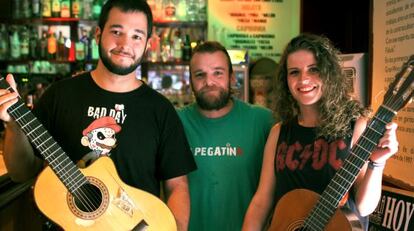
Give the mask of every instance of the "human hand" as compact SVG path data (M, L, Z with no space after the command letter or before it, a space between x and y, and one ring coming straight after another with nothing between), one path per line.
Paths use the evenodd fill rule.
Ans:
M11 117L7 111L8 108L18 101L18 95L15 81L12 74L8 74L6 77L6 80L9 84L14 90L14 93L9 90L0 88L0 119L4 121L5 122L10 122L12 118Z
M380 139L377 147L373 152L371 156L370 160L376 163L385 163L387 159L388 159L398 151L398 147L399 143L398 143L396 134L397 126L398 126L395 122L391 122L386 125L386 130L382 138Z

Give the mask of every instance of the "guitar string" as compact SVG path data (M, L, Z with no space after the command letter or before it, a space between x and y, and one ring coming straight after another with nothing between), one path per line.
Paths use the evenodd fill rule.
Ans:
M75 196L85 208L92 212L95 205L99 205L101 201L99 198L101 198L98 192L89 190L89 187L85 187L85 189L80 188L80 190L74 191ZM15 110L11 113L16 115L15 121L24 129L29 131L31 125L33 121L26 121L25 117L31 115L26 112L22 114L19 109L20 105L17 103L11 107L12 111L15 105ZM56 173L67 179L71 179L67 175L69 174L68 171L64 172L65 168L57 167L58 172ZM34 139L32 139L35 146L41 149L43 145L47 144L47 141L42 143L40 143ZM31 130L34 136L39 135L36 130ZM48 157L52 157L54 155L46 151L43 153L48 154ZM94 201L90 201L88 195L91 195ZM62 152L57 158L64 154L63 149ZM52 138L53 145L55 142ZM72 164L74 163L69 160ZM21 104L23 102L18 102ZM62 173L64 174L59 174Z
M385 130L385 124L388 123L380 118L383 116L387 116L386 120L387 120L391 121L396 112L392 110L398 110L404 103L404 99L401 97L396 96L396 94L395 94L390 97L385 97L384 103L380 106L378 113L375 115L378 116L382 114L380 113L384 113L385 114L378 118L377 119L383 123L383 126L379 125L380 126L379 130L383 132L377 132L378 127L378 123L371 123L372 127L370 128L368 125L368 129L372 129L371 130L376 132L381 136ZM406 75L406 80L400 87L399 91L402 92L406 92L408 88L408 93L407 97L413 95L411 86L413 81L414 76L414 72L410 71L410 75ZM369 137L363 137L362 142L367 141L371 143L374 147L367 148L373 150L377 144L377 142L375 142L371 141ZM368 159L371 153L372 152L368 152L366 157L366 161ZM360 169L355 169L354 173L356 174L358 173ZM351 155L358 157L355 153L351 153ZM376 141L377 139L379 142L380 137L376 137ZM402 70L397 76L401 76ZM404 71L408 68L403 68ZM364 163L360 163L363 164L366 162L364 159ZM353 165L350 161L349 163ZM401 92L400 95L402 95ZM366 133L365 131L364 134ZM312 213L311 216L313 215ZM324 227L323 225L322 228Z
M329 220L331 216L332 215L327 214L322 208L322 211L318 211L322 213L320 214L318 214L315 210L315 213L312 213L311 216L316 216L323 219L322 220L330 221ZM384 117L382 116L387 116L391 119L394 114L390 115L386 115L391 113L390 112L389 110L379 110L379 112L375 115L378 116ZM318 227L325 227L325 223L324 225L322 221L321 223L319 219L310 219L310 221L308 225L317 225L312 222L313 220L323 225ZM376 143L372 141L371 142L370 138L365 138L363 137L361 146L364 146L364 142L368 142L371 147L373 143ZM344 182L349 184L348 179L346 178L344 179L340 179L341 182ZM385 124L383 124L381 128L378 130L385 130ZM359 169L355 169L353 174L356 174L360 171L356 171ZM384 123L384 121L380 118L376 118L380 121ZM356 151L361 150L365 150L363 151L367 152L366 150L359 148L361 149L356 149ZM378 123L374 123L371 125L376 126L378 125ZM369 152L366 158L367 159L369 158L370 152ZM355 153L354 152L354 156L357 158L359 158ZM347 190L345 190L341 192L345 194ZM331 201L328 200L327 202L332 205ZM373 127L375 128L370 128L376 131L377 128ZM304 227L307 228L306 225L307 225L305 222ZM380 137L376 137L376 138L378 141ZM325 215L325 217L321 217L321 215ZM363 161L362 165L365 163L365 159L364 162ZM344 167L347 163L345 161ZM376 132L379 133L382 135L382 133L380 132ZM339 186L341 184L337 182ZM336 204L335 200L333 204ZM322 203L322 206L326 207ZM383 113L384 113L384 115L380 115ZM375 148L375 146L370 148ZM357 142L357 144L359 143L361 142ZM336 211L336 207L335 205L335 209ZM365 134L365 133L366 132L362 133ZM352 182L350 183L351 185L352 183Z
M59 161L61 162L54 168L57 170L56 174L61 176L62 177L66 177L62 180L70 187L70 181L69 184L66 180L71 178L67 175L74 172L70 169L64 168L72 162L63 156L63 161ZM74 196L80 198L80 200L85 208L92 210L93 206L94 202L95 204L97 203L95 202L90 201L89 198L85 192L81 192ZM43 147L43 153L47 154L47 158L51 159L50 158L54 156L55 156L55 160L59 160L62 156L63 153L64 155L63 149L61 153L56 153L59 155L54 155L57 150L58 152L60 148L60 147L52 153L48 153ZM49 146L47 145L47 141L43 141L43 143L39 143L38 141L33 141L34 145L40 150L42 150L42 146ZM27 125L28 123L24 121L27 118L20 116L21 119L22 117L23 124ZM55 143L52 139L50 142L54 145ZM34 131L33 135L36 135L37 131ZM60 165L62 164L67 164L65 165ZM31 125L29 124L28 128ZM47 161L50 162L50 160ZM66 171L63 170L68 170Z
M26 120L25 116L31 114L27 114L27 112L23 114L21 114L19 110L15 110L16 120L16 121L23 129L24 130L29 130L30 128L31 122L27 121ZM32 143L40 150L38 151L42 151L42 145L48 144L44 140L43 143L38 143L41 141L36 141L36 139L32 139ZM66 176L65 176L68 172L67 170L66 173L62 171L61 167L59 171L59 164L56 168L58 171L56 174L66 178L65 179L70 179ZM45 159L52 157L53 157L53 152L51 155L49 152ZM92 208L93 207L90 207L89 203L84 203L84 206ZM34 135L32 136L36 136L36 129L31 131ZM84 195L79 194L81 195L78 196L82 197L82 200L85 200ZM43 148L43 153L47 154L47 151L44 151L49 149L44 149ZM62 153L56 157L56 160L60 158ZM17 106L16 109L17 109L21 106ZM53 144L55 143L52 140ZM64 182L65 184L65 180L63 180ZM27 129L24 128L28 127L27 128ZM37 134L37 135L41 135L39 134ZM50 162L50 160L47 161Z

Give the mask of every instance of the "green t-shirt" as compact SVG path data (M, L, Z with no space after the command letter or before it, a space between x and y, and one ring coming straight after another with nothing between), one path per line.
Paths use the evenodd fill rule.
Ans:
M261 169L264 146L273 122L271 111L262 107L248 104L238 100L234 100L234 105L231 111L225 116L213 119L207 118L200 114L195 103L179 110L178 113L183 123L186 135L197 164L198 169L188 175L191 200L190 230L198 231L209 230L240 230L246 210L257 188Z

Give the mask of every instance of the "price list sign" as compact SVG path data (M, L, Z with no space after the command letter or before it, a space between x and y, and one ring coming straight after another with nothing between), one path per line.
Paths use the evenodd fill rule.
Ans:
M262 57L270 58L278 62L282 52L289 40L299 34L300 28L300 0L208 0L208 39L218 41L224 45L227 49L240 49L247 50L252 61Z

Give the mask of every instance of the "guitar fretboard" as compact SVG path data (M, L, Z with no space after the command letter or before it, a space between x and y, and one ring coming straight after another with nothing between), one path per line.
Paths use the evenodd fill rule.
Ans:
M40 122L25 105L19 97L18 102L11 106L8 110L9 114L13 117L15 121L20 127L29 139L29 140L40 153L61 181L72 194L76 192L83 184L87 183L87 179L70 159ZM7 90L13 91L13 89L8 86ZM4 78L0 78L0 81L5 81Z
M323 230L326 225L337 209L342 198L349 191L361 169L369 158L373 150L378 144L379 140L383 135L385 131L385 125L390 122L395 115L397 113L383 105L381 105L374 117L368 124L365 130L351 150L349 155L345 160L342 168L338 170L322 194L317 204L313 209L308 217L305 221L303 227L307 230Z

